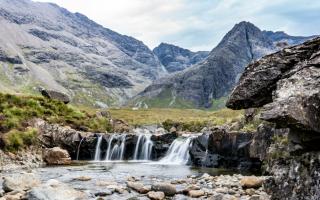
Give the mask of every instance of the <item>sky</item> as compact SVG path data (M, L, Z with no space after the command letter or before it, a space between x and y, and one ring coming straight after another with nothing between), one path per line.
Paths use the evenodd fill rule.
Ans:
M174 44L194 51L205 50L212 50L219 42L226 33L237 23L241 21L249 21L263 30L284 31L291 35L301 35L303 36L320 34L320 0L34 0L44 2L53 2L73 12L79 12L87 16L98 23L119 33L134 37L142 41L152 49L162 42Z

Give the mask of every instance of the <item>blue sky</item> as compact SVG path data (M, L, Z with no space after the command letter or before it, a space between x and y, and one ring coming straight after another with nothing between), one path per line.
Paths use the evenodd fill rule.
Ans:
M129 35L141 40L151 48L153 48L161 42L171 43L186 48L193 50L211 50L234 25L241 21L250 21L263 30L284 31L292 35L313 35L320 34L320 0L89 0L35 0L45 2L53 2L73 12L79 12L85 14L90 18L106 27L123 34Z

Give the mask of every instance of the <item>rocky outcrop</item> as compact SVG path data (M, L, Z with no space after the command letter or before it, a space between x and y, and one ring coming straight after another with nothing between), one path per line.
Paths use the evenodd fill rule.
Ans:
M49 90L42 88L41 87L40 91L43 96L47 98L56 100L61 101L66 104L68 104L70 101L70 97L67 95L61 92L56 91L52 90Z
M58 147L53 147L55 148L45 149L44 151L44 155L43 155L45 162L49 165L69 165L71 162L71 158L68 152L68 151L65 150Z
M262 107L261 118L275 124L277 128L284 128L281 132L286 134L274 134L273 141L270 147L261 158L265 158L266 165L266 169L273 177L266 181L265 187L272 196L272 199L319 199L320 197L318 190L320 186L318 176L320 149L318 144L320 140L320 73L320 37L303 44L285 49L279 52L265 57L249 65L240 79L239 83L233 91L227 103L227 106L234 109L239 109L253 107ZM262 142L260 146L265 146Z
M209 52L204 51L194 52L191 51L171 44L161 43L160 45L156 47L153 51L156 56L157 56L161 63L166 69L170 73L174 72L181 71L197 63L201 62L208 56Z
M60 147L68 151L72 159L76 159L77 155L77 151L81 141L81 151L79 155L82 159L86 159L90 160L94 156L95 146L97 138L96 134L88 132L77 131L69 127L64 127L57 124L50 124L43 120L37 119L32 122L33 126L39 130L39 139L41 143L44 147L49 148Z
M214 167L236 168L243 169L256 169L260 167L260 163L259 159L250 156L251 145L254 134L250 133L236 132L231 132L226 130L222 128L214 128L214 129L194 139L190 150L190 154L192 163L197 166Z

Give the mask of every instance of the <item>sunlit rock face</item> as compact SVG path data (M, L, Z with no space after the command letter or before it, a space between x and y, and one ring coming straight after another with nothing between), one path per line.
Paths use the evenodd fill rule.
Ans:
M279 52L265 57L249 65L241 77L239 82L233 91L227 103L228 108L239 109L254 107L262 107L261 118L265 120L273 123L279 128L286 128L289 132L287 137L276 134L272 145L266 151L268 152L265 158L266 165L266 169L273 177L266 182L265 187L272 196L272 199L320 199L319 186L319 163L320 149L319 145L320 139L320 52L320 38L316 38L297 46L286 48Z

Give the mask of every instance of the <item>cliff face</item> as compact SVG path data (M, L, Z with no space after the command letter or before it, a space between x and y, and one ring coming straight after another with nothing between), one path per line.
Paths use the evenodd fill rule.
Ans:
M288 128L289 132L288 137L278 137L268 150L268 154L265 160L267 164L267 171L274 177L267 181L265 186L272 195L273 199L320 199L319 186L319 182L320 150L319 146L320 138L320 88L320 37L300 45L289 48L286 48L279 52L265 57L256 62L249 65L241 77L239 82L233 91L227 103L227 107L235 109L240 109L252 107L262 107L261 119L274 123L279 128Z
M140 100L150 99L161 98L166 92L172 99L172 104L178 100L191 103L198 107L210 107L213 100L225 96L227 96L237 82L245 67L247 65L251 62L276 51L284 47L276 45L278 40L279 39L271 37L273 32L266 34L266 32L262 31L254 25L248 22L242 22L237 24L227 33L219 44L211 51L209 55L204 61L175 74L156 81L139 94ZM291 44L296 44L302 41L300 40L292 40Z
M172 73L173 72L181 71L193 65L202 61L208 56L209 52L204 51L194 52L191 51L174 45L163 43L160 44L160 45L153 50L154 54L158 57L161 63L166 69L167 71Z
M79 13L72 13L54 4L33 2L29 0L0 0L0 67L0 88L9 91L29 93L35 93L34 88L39 86L64 92L73 97L74 102L92 105L107 105L118 104L143 90L151 82L166 73L158 59L149 48L140 41L128 36L119 34L96 23Z

